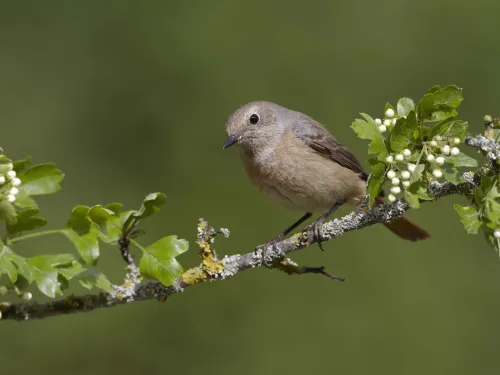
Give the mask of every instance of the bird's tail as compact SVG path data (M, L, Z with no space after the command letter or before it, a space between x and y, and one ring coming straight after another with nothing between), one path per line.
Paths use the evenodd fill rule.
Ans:
M427 232L409 220L404 217L401 217L389 223L383 223L388 229L399 237L406 240L413 241L417 241L429 238L430 236ZM383 199L380 197L375 198L376 206L384 203Z

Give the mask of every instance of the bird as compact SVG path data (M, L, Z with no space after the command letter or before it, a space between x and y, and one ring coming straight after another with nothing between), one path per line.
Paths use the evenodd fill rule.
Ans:
M321 230L324 220L344 204L348 204L360 207L366 200L367 175L353 153L340 143L325 126L307 115L267 101L255 101L244 105L234 111L226 122L227 139L223 145L223 150L236 144L239 148L244 169L251 182L275 201L290 210L302 212L303 216L263 246L273 245L285 238L289 233L313 216L313 212L321 214L308 228L312 228L315 239L322 251ZM423 240L430 237L427 232L404 217L383 224L400 238L411 241ZM376 198L376 204L383 204L383 200L380 196Z

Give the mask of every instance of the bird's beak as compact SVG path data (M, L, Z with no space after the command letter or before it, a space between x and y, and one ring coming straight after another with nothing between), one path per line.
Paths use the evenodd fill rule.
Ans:
M231 135L230 135L226 141L223 146L223 149L227 148L235 144L242 139L240 135L233 134Z

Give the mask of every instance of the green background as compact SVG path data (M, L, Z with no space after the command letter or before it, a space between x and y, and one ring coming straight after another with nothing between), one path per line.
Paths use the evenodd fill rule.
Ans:
M229 240L217 239L215 248L222 254L249 252L296 219L296 215L276 206L247 182L235 149L222 151L225 121L233 110L251 100L269 100L306 113L323 123L365 163L367 142L357 139L349 124L361 111L382 117L384 103L407 95L417 100L432 84L456 84L465 89L461 117L469 122L472 134L480 132L484 113L500 113L498 1L262 1L97 1L76 2L62 1L1 1L0 6L0 107L1 145L12 159L32 155L36 162L53 161L68 174L61 193L41 199L42 211L54 228L63 225L73 205L120 201L134 209L148 192L163 191L169 196L160 214L143 223L149 232L142 242L151 243L163 235L176 234L194 243L198 218L203 215L217 227L227 227L233 232ZM465 198L447 198L408 215L432 233L432 240L414 244L403 242L379 225L348 234L326 244L324 254L315 247L292 256L303 265L326 265L328 270L348 278L344 284L313 275L290 277L275 270L256 269L220 283L197 286L163 304L152 301L93 312L24 323L4 322L0 324L0 372L23 374L226 374L333 374L498 374L500 370L500 261L480 236L467 236L451 204L455 202L466 204ZM34 240L17 248L24 255L74 251L63 238ZM100 266L118 284L124 270L116 248L104 248ZM194 246L179 259L186 269L198 261Z

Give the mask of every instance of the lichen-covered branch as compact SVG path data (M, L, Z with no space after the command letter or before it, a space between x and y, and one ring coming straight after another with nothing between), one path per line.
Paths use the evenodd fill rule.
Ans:
M202 261L199 266L189 269L170 286L163 286L160 282L144 281L139 284L131 281L132 287L116 287L112 292L81 296L71 296L64 299L44 303L30 302L14 304L4 303L0 305L3 320L8 319L22 321L80 312L86 312L101 308L105 308L137 301L156 299L162 301L175 294L182 292L185 288L201 283L212 281L223 280L245 270L271 264L276 268L290 274L318 273L333 278L340 278L325 272L323 267L301 267L284 258L288 254L309 247L316 242L312 229L292 236L266 249L266 260L262 256L262 249L244 254L226 255L222 259L218 258L213 248L214 239L217 234L229 235L228 231L224 229L216 232L205 220L201 219L198 229L198 244L201 253ZM356 210L342 217L323 224L323 242L332 239L351 231L357 230L376 224L391 221L402 216L410 208L402 199L392 203L387 203L364 211ZM465 182L457 185L449 183L433 183L428 187L436 199L455 194L463 195L471 193L477 185L470 173L465 173ZM137 281L139 277L134 270L134 280Z

